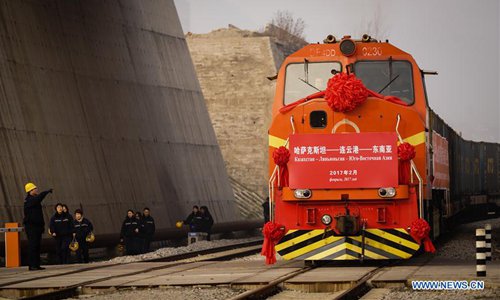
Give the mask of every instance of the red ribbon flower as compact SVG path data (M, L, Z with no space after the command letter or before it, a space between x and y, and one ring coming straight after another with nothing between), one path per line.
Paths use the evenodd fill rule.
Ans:
M398 155L401 161L409 161L411 160L416 156L415 147L410 144L406 142L405 143L401 143L398 147Z
M357 79L354 74L339 73L329 79L325 93L325 99L330 107L336 112L348 112L353 110L367 99L368 95L368 91L361 81L362 80Z
M410 182L411 165L410 161L414 158L416 154L414 146L406 142L402 143L398 146L398 155L400 159L399 164L399 179L398 177L399 184L408 185Z
M276 261L276 253L275 246L283 237L286 233L285 226L281 225L274 222L267 222L264 226L262 231L264 238L263 247L262 245L261 255L266 257L266 264L274 264Z
M286 166L288 162L290 157L290 153L289 151L286 147L282 146L274 150L273 155L273 157L275 164L281 167L282 167Z
M290 154L289 150L285 147L282 146L274 150L273 154L273 158L275 163L279 168L280 176L280 187L283 186L288 186L288 176L289 178L287 164L289 160L290 156Z
M434 253L436 250L429 236L430 230L430 226L426 220L422 219L416 219L411 225L410 230L410 234L414 240L418 242L420 245L423 241L425 251L428 252Z

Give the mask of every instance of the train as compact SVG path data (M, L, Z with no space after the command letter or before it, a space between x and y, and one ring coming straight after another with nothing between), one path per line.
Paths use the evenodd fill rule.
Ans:
M430 108L425 85L425 76L438 73L421 69L411 55L386 41L382 42L365 34L359 40L347 35L338 40L330 34L322 43L307 45L285 59L278 72L269 135L269 202L270 220L267 235L268 243L286 260L296 259L308 262L335 260L376 260L409 259L419 251L435 251L431 241L453 228L456 221L474 213L480 218L497 214L500 191L500 145L495 143L475 142L464 139Z

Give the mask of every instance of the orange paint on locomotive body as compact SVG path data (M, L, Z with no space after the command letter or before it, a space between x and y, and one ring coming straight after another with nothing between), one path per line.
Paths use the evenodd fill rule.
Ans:
M269 175L272 176L275 169L272 152L287 140L294 130L290 120L293 116L295 130L295 134L320 134L341 133L352 134L370 132L395 132L398 116L400 116L398 131L401 137L415 147L416 155L413 161L422 178L423 198L427 198L427 167L428 163L426 137L427 102L421 71L411 55L388 43L356 41L356 52L349 57L342 54L338 42L333 44L310 44L286 58L279 71L273 108L273 117L269 132L270 141L269 150ZM278 111L284 106L286 71L287 66L294 63L304 63L305 59L309 65L316 62L339 62L342 66L342 72L359 61L405 61L410 63L413 85L413 103L407 106L394 103L382 99L371 97L352 111L344 113L334 112L323 98L313 99L299 105L285 113ZM378 194L378 188L332 189L311 190L313 195L308 199L295 198L293 190L287 187L271 189L274 206L274 217L276 222L283 225L289 230L327 230L335 225L335 221L329 226L322 225L321 216L327 214L334 216L345 213L345 201L341 200L341 195L349 195L348 205L352 214L358 214L367 229L408 229L413 221L419 218L418 179L413 177L415 185L395 187L397 196L393 198L381 198ZM309 125L312 111L326 111L326 126L322 128L313 128ZM382 207L384 220L381 220ZM294 258L303 256L290 256Z

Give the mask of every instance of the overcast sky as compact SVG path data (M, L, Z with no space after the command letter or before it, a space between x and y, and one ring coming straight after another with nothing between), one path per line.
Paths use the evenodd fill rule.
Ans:
M331 0L246 0L175 0L184 32L205 33L232 24L242 29L257 30L263 28L277 10L287 9L297 18L301 18L306 22L305 36L307 41L312 42L322 41L326 35L333 34L338 37L345 35L359 36L369 30L372 34L375 27L370 25L378 22L378 39L388 39L396 46L412 54L421 68L438 71L438 76L427 77L427 86L430 105L446 122L467 139L500 142L500 0L353 0L349 1Z

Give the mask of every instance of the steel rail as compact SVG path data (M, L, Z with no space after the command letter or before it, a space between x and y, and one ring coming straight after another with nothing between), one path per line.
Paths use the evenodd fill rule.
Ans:
M337 300L350 300L359 299L369 291L373 288L368 284L368 281L385 268L388 266L386 265L380 266L364 275L355 285L348 289L343 292L334 299Z
M382 271L387 268L394 267L405 263L410 261L408 260L396 260L392 261L389 261L364 275L355 285L350 288L346 290L335 298L335 300L357 300L359 299L372 289L374 288L370 281L373 277ZM417 261L417 265L423 266L429 263L434 256L428 255L430 256L423 256L421 261ZM421 253L414 255L413 259L420 256ZM388 280L386 281L380 281L383 282L387 282L391 283L395 281Z
M260 287L245 292L234 297L229 299L230 300L254 299L268 296L273 293L279 288L278 286L285 281L294 277L310 270L314 268L314 267L307 266L288 274L274 280Z

